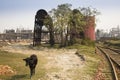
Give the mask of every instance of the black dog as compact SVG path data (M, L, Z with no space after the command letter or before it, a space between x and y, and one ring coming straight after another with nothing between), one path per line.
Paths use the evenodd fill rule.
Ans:
M26 66L30 65L29 66L30 70L30 78L33 77L31 76L35 74L35 68L37 64L38 60L36 55L34 54L29 57L24 59L22 59L26 62Z

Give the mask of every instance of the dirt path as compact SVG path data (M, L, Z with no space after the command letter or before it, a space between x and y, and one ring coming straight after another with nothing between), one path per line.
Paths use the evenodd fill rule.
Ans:
M47 64L45 64L46 71L47 69L48 71L45 76L47 80L74 80L73 77L74 73L75 74L74 72L78 69L82 69L84 66L84 61L81 60L80 57L79 58L76 54L75 56L75 52L78 50L74 49L56 49L40 48L39 50L35 49L29 49L31 48L27 45L29 44L11 44L11 45L3 47L2 49L7 51L12 52L26 54L33 54L40 55L44 57L48 60ZM56 70L50 71L48 70L51 70L54 69Z
M59 72L54 72L47 74L47 77L51 79L49 80L73 80L69 77L73 77L74 71L75 69L82 68L84 66L82 61L79 60L81 59L77 56L73 54L75 53L65 53L67 54L63 53L62 54L56 55L53 57L48 57L50 61L51 62L48 62L47 66L46 64L47 68L52 68L54 65L55 68L59 68L60 69Z

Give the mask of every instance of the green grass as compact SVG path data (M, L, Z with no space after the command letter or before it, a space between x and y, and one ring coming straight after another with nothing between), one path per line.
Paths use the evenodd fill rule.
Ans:
M15 75L8 75L10 76L6 75L0 75L0 79L7 80L28 80L30 79L29 75L30 77L29 67L27 67L26 68L25 63L22 59L27 57L28 56L30 55L26 55L18 53L12 53L4 51L0 51L0 65L7 65L11 67L16 73ZM39 62L36 68L36 76L35 74L32 78L32 80L38 80L40 78L45 76L45 72L46 72L43 66L44 66L45 62L46 62L44 58L40 56L37 57L39 57L39 61L37 62Z
M117 48L115 49L120 49L120 40L107 40L104 44L108 46L108 47Z
M74 45L66 47L68 49L77 49L79 53L87 55L92 56L95 54L95 47L93 46L87 46L78 44L74 44Z
M73 48L78 50L79 54L84 55L86 62L85 60L85 64L84 69L83 67L81 71L81 69L76 70L75 73L76 73L74 78L72 79L75 80L79 79L83 80L93 80L94 77L97 71L100 60L100 57L96 54L95 53L95 47L93 46L89 46L76 44L72 46L68 46L67 48L69 49L73 49ZM89 79L87 77L87 76L91 78Z

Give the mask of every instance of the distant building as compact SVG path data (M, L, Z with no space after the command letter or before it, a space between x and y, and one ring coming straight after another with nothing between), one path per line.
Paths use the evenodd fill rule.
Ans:
M13 29L9 29L11 30L5 30L5 33L15 33L15 30Z
M32 33L32 30L21 30L21 33Z
M32 33L32 30L26 29L17 28L16 31L16 33Z
M103 40L103 38L106 39L110 39L115 38L120 39L120 30L119 26L115 28L112 28L108 31L110 32L103 30L99 30L99 32L96 31L96 39L98 40L102 38Z
M109 33L111 37L120 38L120 30L119 26L116 28L112 28Z
M19 33L16 32L18 36L17 35L17 39L32 39L33 37L33 35L32 30L25 30L23 29L19 31Z
M15 33L15 30L11 29L9 30L5 30L5 33L1 34L0 35L0 40L10 40L8 41L12 40L16 40L27 39L33 39L33 34L32 30L23 30L17 29Z

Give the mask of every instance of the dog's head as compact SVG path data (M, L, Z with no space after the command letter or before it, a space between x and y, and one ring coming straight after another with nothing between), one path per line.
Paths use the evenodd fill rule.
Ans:
M29 64L30 58L29 57L24 59L22 59L26 62L26 66L30 65Z

